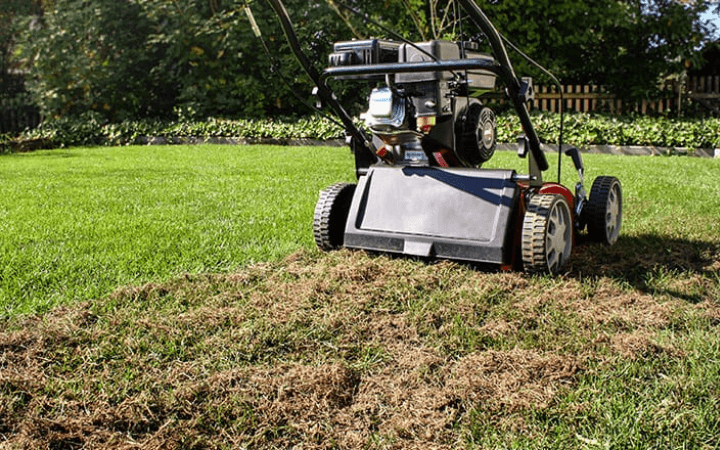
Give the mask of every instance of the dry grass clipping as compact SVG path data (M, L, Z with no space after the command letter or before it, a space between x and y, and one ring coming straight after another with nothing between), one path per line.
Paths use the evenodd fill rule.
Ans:
M694 305L676 298L632 290L604 276L589 282L581 278L531 279L516 273L485 274L451 263L428 264L401 259L375 258L359 253L339 252L322 256L299 253L278 264L257 265L231 275L184 276L168 283L124 288L96 302L59 308L42 316L13 320L0 333L0 448L289 448L297 444L307 448L454 448L463 444L463 425L470 412L480 409L502 424L523 411L547 408L561 391L571 389L589 362L612 358L633 358L651 353L677 351L654 343L653 333L668 326L679 311L693 311L717 321L719 306L707 277L694 275L677 284L707 297Z

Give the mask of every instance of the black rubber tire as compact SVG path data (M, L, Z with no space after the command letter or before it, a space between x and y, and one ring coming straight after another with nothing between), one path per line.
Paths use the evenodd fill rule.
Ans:
M594 181L589 196L588 203L584 206L583 211L584 220L587 224L588 236L591 240L609 245L613 245L617 240L619 236L622 222L622 190L620 182L617 178L610 176L599 176Z
M318 201L315 208L313 224L313 232L315 241L319 249L325 251L329 251L341 248L344 241L344 236L345 226L356 185L348 183L337 183L321 191Z
M570 208L567 201L562 195L550 194L536 194L529 200L523 222L521 249L524 268L527 272L536 273L548 273L555 274L561 271L569 259L572 249L574 228Z
M476 167L481 165L491 159L494 153L496 146L496 119L495 114L490 108L486 107L479 103L472 103L468 107L462 126L462 130L459 148L459 156L470 165Z

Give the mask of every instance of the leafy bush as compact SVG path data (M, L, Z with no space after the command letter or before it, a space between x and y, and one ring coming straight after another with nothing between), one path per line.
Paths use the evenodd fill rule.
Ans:
M49 145L60 147L83 145L126 145L140 143L142 137L189 138L208 138L219 137L257 139L269 138L282 139L298 139L302 138L324 140L344 138L343 129L328 119L314 116L302 118L284 118L260 120L243 120L209 119L205 121L167 121L149 119L107 124L99 113L87 112L77 119L63 118L45 122L38 128L23 134L22 139L46 139ZM567 114L564 123L564 142L581 147L591 145L642 145L663 147L720 148L720 119L708 119L704 120L637 117L623 117L619 118L584 114ZM542 140L549 143L557 143L560 126L559 115L551 113L533 113L533 122ZM522 129L516 115L502 114L497 118L499 142L515 142Z
M720 146L720 119L672 119L665 117L653 117L639 116L616 117L576 113L566 115L564 122L564 142L578 146L599 145L632 145L666 147L715 148ZM554 113L534 113L533 122L542 140L551 143L557 142L560 128L560 116ZM514 142L522 131L519 120L515 115L504 114L498 117L498 142Z
M20 139L46 139L49 145L56 147L65 147L83 145L128 145L140 143L142 137L187 138L208 138L219 137L257 139L267 138L284 139L298 139L302 138L324 140L343 138L344 134L342 128L328 119L319 117L269 119L265 120L245 120L209 119L205 121L166 121L150 119L112 123L104 122L102 116L94 112L88 112L75 119L67 118L46 121L36 129L25 133Z

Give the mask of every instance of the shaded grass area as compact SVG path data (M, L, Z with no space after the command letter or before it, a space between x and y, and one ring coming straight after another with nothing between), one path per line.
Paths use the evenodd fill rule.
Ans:
M41 225L58 208L62 213L22 237L35 236L37 261L57 261L64 290L37 291L32 303L8 293L0 338L0 445L12 448L289 448L298 444L305 448L718 448L720 444L720 237L717 220L720 202L719 162L700 159L587 156L589 183L597 175L615 175L622 179L625 197L624 232L616 246L580 245L563 275L555 278L488 272L455 263L381 257L346 251L320 254L312 248L311 216L318 189L348 177L350 156L338 149L238 148L203 146L184 149L191 157L174 153L175 148L129 148L114 156L95 149L68 153L94 162L46 168L57 192L74 192L46 208L31 206L32 216L3 195L5 217L37 218ZM62 154L48 153L20 161L12 171L3 166L2 176L39 184L42 161ZM132 177L118 176L125 189L140 184L144 187L125 196L118 187L97 204L88 199L131 166L150 165L144 158L165 160L154 171L137 169ZM117 222L86 247L92 227L82 226L97 208ZM113 197L119 210L139 199L133 215L141 232L100 206ZM508 152L495 155L493 165L522 169L524 163ZM15 186L13 195L29 204L52 201ZM129 276L117 267L134 252L141 270ZM2 258L20 258L16 249L10 232ZM132 250L115 252L114 236L133 241ZM76 238L63 241L52 230L77 230ZM217 261L220 249L238 246L241 250ZM45 296L62 305L42 314ZM93 256L85 265L73 263L89 248ZM153 233L180 226L183 233ZM15 274L4 268L3 285ZM565 181L575 180L568 165ZM149 232L157 239L141 240Z

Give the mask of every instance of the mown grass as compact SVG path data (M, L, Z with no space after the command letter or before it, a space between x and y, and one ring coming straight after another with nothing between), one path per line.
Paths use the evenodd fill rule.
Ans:
M154 211L142 224L148 229L162 217L175 226L188 217L197 219L180 233L146 242L158 252L166 252L159 243L189 238L184 251L137 275L129 287L117 276L100 289L92 278L70 292L113 291L109 295L58 295L54 301L65 305L48 313L16 316L18 311L38 312L40 302L9 310L0 333L0 443L12 448L67 447L140 448L441 448L618 448L719 448L720 442L720 239L717 220L720 215L720 161L689 158L657 158L587 155L589 185L596 175L616 175L624 182L624 234L613 248L588 243L578 247L566 271L557 277L485 272L458 264L372 256L346 251L321 254L311 248L310 219L318 188L353 175L351 160L343 149L237 148L204 146L183 149L200 152L189 160L211 174L204 190L194 167L182 167L180 148L129 148L134 166L148 167L154 157L166 160L155 183L186 187L188 200L159 201L160 193L144 197L136 215ZM201 238L218 220L208 201L216 208L229 203L263 209L267 222L254 223L237 212L249 234L236 234L237 243L257 234L277 240L264 248L260 239L218 265L212 244L200 249ZM211 203L220 194L213 188L242 189L237 178L256 180L260 184L225 202ZM510 152L497 154L492 165L523 167ZM105 255L99 241L93 249L106 266L121 253ZM110 150L84 149L76 157L92 159ZM72 229L65 214L57 214L54 227ZM181 266L185 254L207 256ZM75 215L83 215L85 201L76 200ZM266 191L267 201L243 197ZM31 161L55 156L47 153L27 156ZM311 151L316 164L299 164ZM568 162L564 182L575 180ZM137 246L138 257L154 253ZM285 216L302 224L282 225ZM276 179L278 171L291 180Z
M273 260L300 248L312 246L311 216L318 190L335 181L354 177L347 149L316 148L205 146L163 147L83 148L1 156L0 172L0 314L6 315L43 310L61 302L93 298L106 294L119 285L166 279L173 275L187 272L228 271L253 262Z
M174 274L231 270L253 262L275 260L299 248L312 248L311 217L318 190L333 182L353 179L351 154L342 148L243 147L203 146L100 148L81 148L2 156L0 174L0 281L0 314L7 315L44 310L64 301L98 297L121 285L166 279ZM687 158L659 158L588 155L588 190L594 176L612 174L621 179L625 187L625 234L650 239L660 236L697 240L720 235L717 217L720 206L719 160ZM499 152L489 166L512 167L524 172L526 163L509 152ZM565 158L563 181L571 186L576 180L573 167ZM547 171L549 179L555 179L556 165ZM554 166L555 154L548 157Z

